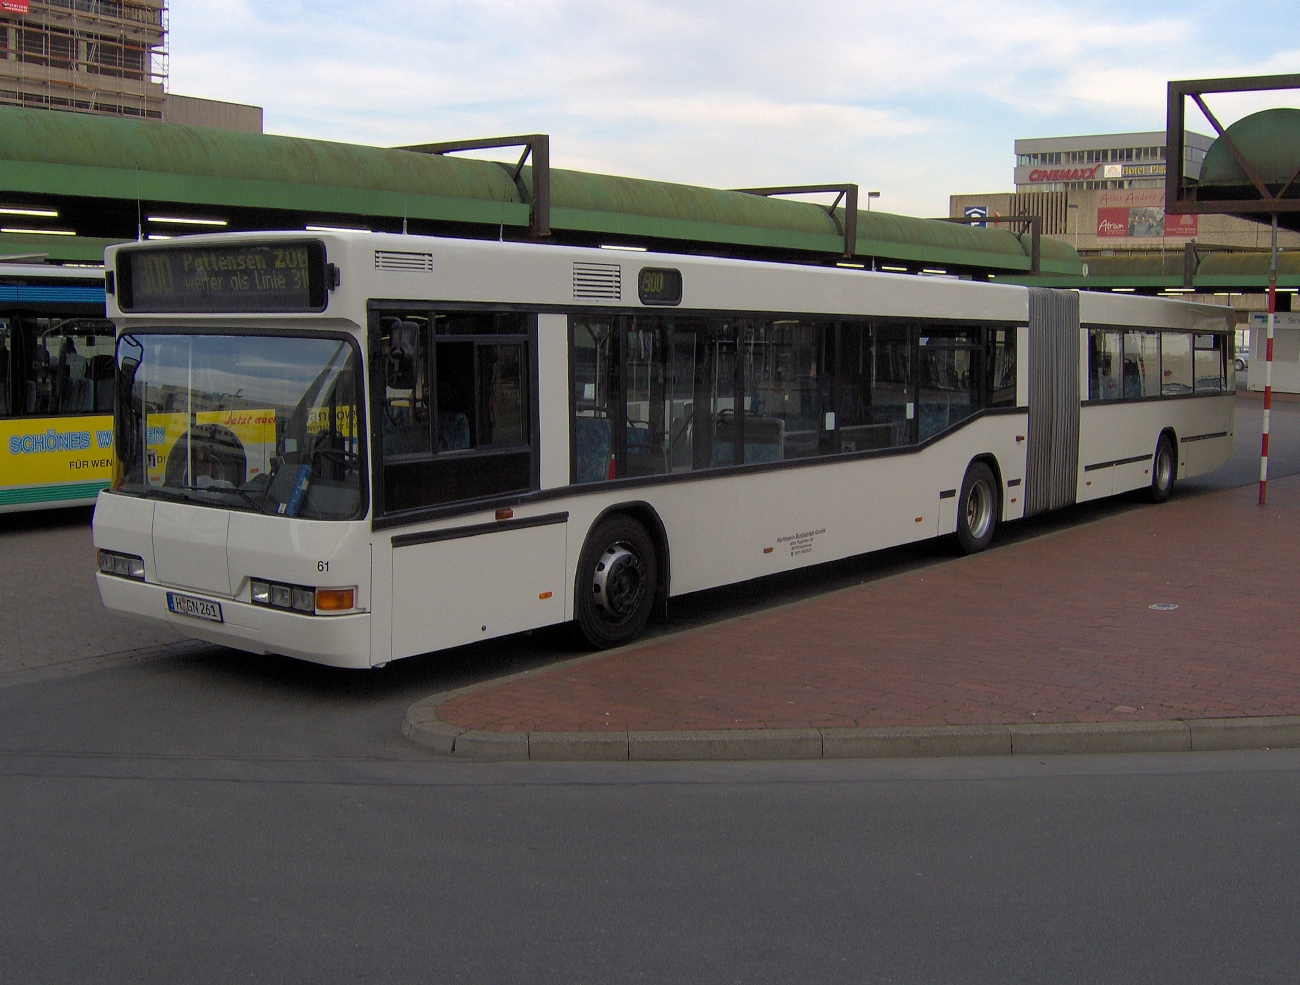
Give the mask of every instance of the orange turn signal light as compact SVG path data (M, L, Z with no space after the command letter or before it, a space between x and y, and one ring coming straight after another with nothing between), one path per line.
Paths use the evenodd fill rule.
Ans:
M354 608L355 588L336 589L318 588L316 592L316 605L317 611L345 611Z

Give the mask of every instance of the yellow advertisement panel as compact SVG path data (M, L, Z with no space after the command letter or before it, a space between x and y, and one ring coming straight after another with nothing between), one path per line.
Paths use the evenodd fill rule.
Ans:
M0 507L28 507L40 503L92 498L108 484L111 475L113 450L112 416L38 418L34 417L0 419Z
M184 413L148 414L146 436L148 482L160 485L169 474L168 461L175 455L192 456L190 461L173 463L171 476L192 475L196 477L222 478L238 486L269 470L276 445L276 412L268 409L195 412L194 418L196 438L192 445L183 442L177 447L178 440L189 431L189 417ZM213 454L213 447L229 450L242 458Z

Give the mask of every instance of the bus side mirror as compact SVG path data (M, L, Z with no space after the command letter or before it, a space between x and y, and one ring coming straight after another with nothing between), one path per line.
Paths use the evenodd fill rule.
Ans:
M390 342L386 368L386 385L393 389L414 389L416 384L416 356L418 343L419 327L417 323L410 321L401 321L393 324L390 329Z

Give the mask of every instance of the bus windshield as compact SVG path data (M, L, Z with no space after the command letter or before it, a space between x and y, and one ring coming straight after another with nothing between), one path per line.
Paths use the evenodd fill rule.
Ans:
M332 338L161 334L125 334L117 343L116 447L122 468L114 486L122 493L173 499L222 508L309 519L339 520L359 517L363 505L359 407L362 380L356 347L348 341Z

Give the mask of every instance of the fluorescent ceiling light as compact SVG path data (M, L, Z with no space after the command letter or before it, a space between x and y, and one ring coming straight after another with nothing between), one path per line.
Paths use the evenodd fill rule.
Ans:
M883 265L879 268L883 271L900 272L904 273L908 272L906 267Z
M64 236L76 236L75 231L67 230L4 227L0 229L0 233L20 235L41 235Z
M1135 288L1127 287L1119 287L1110 289L1115 293L1133 293L1135 290Z
M0 214L20 216L50 218L57 218L59 214L57 210L49 209L14 207L0 207Z
M166 224L192 225L214 227L224 227L228 225L228 221L221 219L215 219L184 217L152 216L147 217L148 221L155 223Z
M646 252L647 248L643 246L622 245L614 244L602 244L600 249L634 252Z
M841 268L858 269L865 269L865 264L859 263L841 261L836 263L836 266Z
M923 268L922 273L942 275L947 273L946 269L932 268Z
M307 225L304 230L314 232L370 232L370 228L362 227L338 226L324 225Z
M168 234L151 233L146 235L146 239L151 241L156 240L169 240L174 237Z

